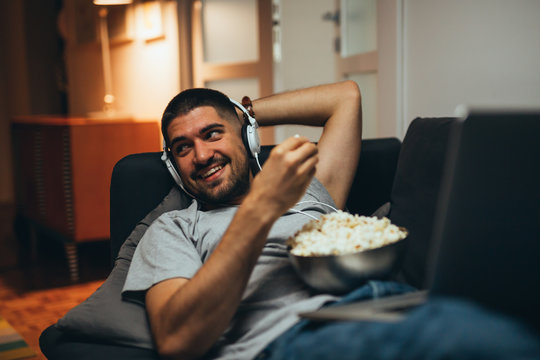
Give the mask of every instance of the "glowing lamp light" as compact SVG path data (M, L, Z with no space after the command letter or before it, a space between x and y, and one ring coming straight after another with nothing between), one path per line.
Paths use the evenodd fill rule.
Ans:
M113 5L124 5L131 4L133 0L93 0L94 5L104 5L104 7L99 10L100 24L100 35L102 54L102 59L104 79L104 84L105 94L103 100L103 113L92 113L96 116L100 116L111 117L115 115L115 110L114 103L115 99L112 88L112 75L110 53L110 49L108 32L107 19L108 11L106 6Z

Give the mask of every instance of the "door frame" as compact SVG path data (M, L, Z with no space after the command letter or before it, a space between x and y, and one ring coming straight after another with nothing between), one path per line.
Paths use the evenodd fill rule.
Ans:
M178 0L179 37L180 59L180 84L182 90L194 87L204 87L207 82L219 80L247 78L257 78L259 86L259 97L270 96L273 92L272 15L272 0L252 0L257 2L258 46L258 58L254 61L223 63L210 63L204 61L203 33L201 20L202 0ZM273 127L258 128L262 144L274 144L274 131Z

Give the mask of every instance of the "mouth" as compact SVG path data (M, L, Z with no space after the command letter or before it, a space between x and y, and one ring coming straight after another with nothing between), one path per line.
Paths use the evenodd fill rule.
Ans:
M197 176L195 177L206 182L210 182L215 180L219 178L223 171L226 165L226 163L218 163L204 169L198 172Z
M199 176L203 179L207 179L218 172L223 169L224 165L218 165L214 167L213 167L204 173L203 173Z

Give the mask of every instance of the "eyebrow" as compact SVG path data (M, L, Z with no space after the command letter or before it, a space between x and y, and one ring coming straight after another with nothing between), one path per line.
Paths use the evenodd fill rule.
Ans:
M224 124L218 123L212 123L204 127L199 131L199 135L201 135L205 133L210 130L218 128L225 128ZM178 136L171 140L169 147L170 148L172 149L175 143L186 140L188 138L185 136Z

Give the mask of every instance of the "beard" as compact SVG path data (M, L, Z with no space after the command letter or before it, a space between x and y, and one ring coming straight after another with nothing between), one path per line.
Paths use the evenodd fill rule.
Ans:
M198 187L193 191L197 199L203 203L211 205L229 204L233 203L248 192L250 187L250 170L248 158L244 157L233 163L229 157L222 157L217 159L213 159L208 163L203 166L208 166L216 163L221 162L231 167L231 174L229 178L225 179L220 179L203 187Z

